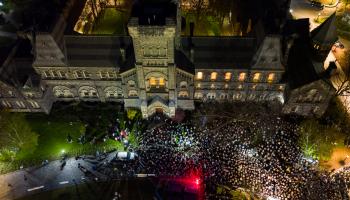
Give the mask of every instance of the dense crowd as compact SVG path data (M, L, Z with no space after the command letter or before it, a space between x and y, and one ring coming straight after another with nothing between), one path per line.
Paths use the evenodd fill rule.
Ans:
M160 125L141 134L142 140L139 151L140 157L144 170L162 176L186 176L194 171L200 172L208 194L215 195L217 186L222 185L234 189L240 187L246 188L260 196L281 199L342 199L342 194L339 190L339 182L327 174L322 173L315 169L315 162L303 157L297 143L297 126L292 122L281 118L277 115L269 115L269 117L243 115L236 118L215 117L211 119L203 118L198 128L192 124L178 124L169 120ZM221 199L221 195L214 198Z

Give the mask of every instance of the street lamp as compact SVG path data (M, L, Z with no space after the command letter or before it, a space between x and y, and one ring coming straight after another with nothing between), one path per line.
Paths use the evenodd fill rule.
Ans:
M295 11L293 9L289 9L289 11L291 14Z
M64 148L63 150L62 148L61 153L64 154L65 152Z

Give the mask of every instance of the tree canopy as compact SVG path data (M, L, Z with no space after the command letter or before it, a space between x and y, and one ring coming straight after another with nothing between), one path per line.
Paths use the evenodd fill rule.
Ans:
M1 111L0 114L0 149L9 149L16 152L26 153L25 154L34 152L38 143L38 134L32 131L30 126L26 119L24 114L20 113L10 113L6 111Z

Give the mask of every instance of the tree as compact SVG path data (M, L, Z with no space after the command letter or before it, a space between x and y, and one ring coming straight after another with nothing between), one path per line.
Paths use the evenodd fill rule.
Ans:
M0 116L0 147L6 149L10 149L17 152L28 153L33 153L35 150L38 143L38 134L32 131L30 125L26 120L24 114L14 113L10 113L5 111L1 111Z
M332 126L320 124L317 120L311 119L310 120L306 120L301 123L299 129L300 136L299 139L299 144L303 152L306 157L310 157L314 159L318 159L325 160L329 159L333 150L333 148L339 145L342 145L345 138L345 134L340 131L336 128Z

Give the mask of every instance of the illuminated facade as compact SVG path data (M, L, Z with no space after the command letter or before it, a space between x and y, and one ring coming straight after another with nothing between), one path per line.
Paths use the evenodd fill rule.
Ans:
M33 67L36 80L33 85L33 76L27 78L24 84L15 84L2 81L0 98L1 106L17 112L49 112L54 101L65 101L118 102L123 103L125 108L137 108L142 111L143 117L147 117L157 112L161 112L173 118L177 109L190 110L195 109L195 101L203 102L210 101L228 102L241 101L268 102L275 101L284 105L288 87L288 82L282 78L286 70L282 60L286 57L282 52L282 39L280 35L267 35L259 44L255 37L185 37L177 36L176 15L165 16L157 13L152 15L132 17L128 25L128 36L68 35L64 33L67 17L61 16L51 32L37 33L35 43L31 43L36 55L27 64ZM8 58L13 60L2 67L3 72L8 71L19 60L14 56ZM181 43L176 46L175 41Z

